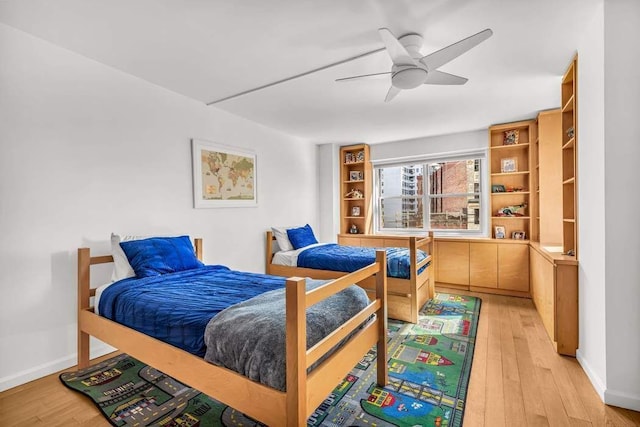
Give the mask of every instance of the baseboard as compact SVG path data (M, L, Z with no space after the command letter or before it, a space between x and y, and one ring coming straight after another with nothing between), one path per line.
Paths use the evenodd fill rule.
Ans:
M604 394L605 399L603 400L606 404L636 411L640 411L640 396L636 395L632 395L625 393L613 390L607 389Z
M20 372L6 377L0 378L0 392L4 391L9 389L26 383L74 366L77 364L77 354L73 354ZM90 357L91 359L105 355L116 350L116 349L103 343L96 343L92 348Z
M583 370L586 374L598 395L603 402L605 401L605 394L606 388L599 376L597 376L586 360L582 355L579 348L576 352L576 358Z

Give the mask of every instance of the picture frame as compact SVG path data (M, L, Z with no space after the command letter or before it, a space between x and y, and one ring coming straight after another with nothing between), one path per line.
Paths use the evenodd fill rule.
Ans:
M361 171L350 171L349 174L349 180L352 181L359 181L363 180L363 172Z
M506 189L504 185L500 184L493 184L492 187L492 193L499 193L506 192Z
M513 231L512 234L512 239L519 240L526 240L526 232L524 231Z
M346 152L345 155L345 164L355 163L355 158L353 153L349 152Z
M506 235L506 230L504 226L502 226L498 225L494 227L494 237L497 239L505 239Z
M513 157L514 158L505 158L501 159L501 172L504 173L510 173L517 172L518 170L517 162L517 158Z
M247 207L257 207L257 160L256 155L253 151L199 139L192 139L193 186L194 208Z
M360 206L353 206L351 209L351 216L355 217L359 217L361 214L361 210Z
M503 145L514 145L519 143L519 130L515 129L513 130L509 130L504 132L503 143Z

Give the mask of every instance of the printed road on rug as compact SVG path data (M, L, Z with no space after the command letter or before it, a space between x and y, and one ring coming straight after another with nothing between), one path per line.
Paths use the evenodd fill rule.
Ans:
M376 386L376 353L372 349L313 414L308 421L308 426L415 426L460 427L462 423L480 310L481 300L474 297L440 293L423 308L417 325L389 319L388 325L389 385L383 388ZM114 426L201 426L263 426L261 424L127 355L123 354L81 371L64 373L60 377L65 385L90 397Z

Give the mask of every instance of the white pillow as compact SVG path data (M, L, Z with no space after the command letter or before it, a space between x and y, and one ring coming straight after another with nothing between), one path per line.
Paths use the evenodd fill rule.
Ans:
M111 236L111 250L114 261L114 268L112 276L112 281L116 281L131 277L135 277L135 273L120 245L120 241L130 241L144 239L152 236L140 236L128 235L122 236L112 233Z
M287 230L293 227L271 227L272 231L275 237L279 247L280 251L290 251L294 249L288 237Z

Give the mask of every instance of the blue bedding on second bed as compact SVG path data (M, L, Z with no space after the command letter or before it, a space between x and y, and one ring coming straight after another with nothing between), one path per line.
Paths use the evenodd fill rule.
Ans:
M335 244L328 244L309 248L304 250L298 255L297 266L300 267L335 271L352 272L367 266L375 261L375 251L380 248L366 247L346 246ZM410 278L410 262L409 249L405 248L392 247L385 248L387 257L387 276L392 277L406 279ZM418 250L417 257L419 262L427 256L424 251ZM420 273L427 266L424 266L417 272Z
M224 266L214 265L190 270L139 279L134 278L122 280L114 283L105 289L100 298L99 309L101 315L199 356L204 356L206 349L204 341L204 331L210 319L219 312L232 305L268 291L285 287L285 278L261 274L234 271Z

